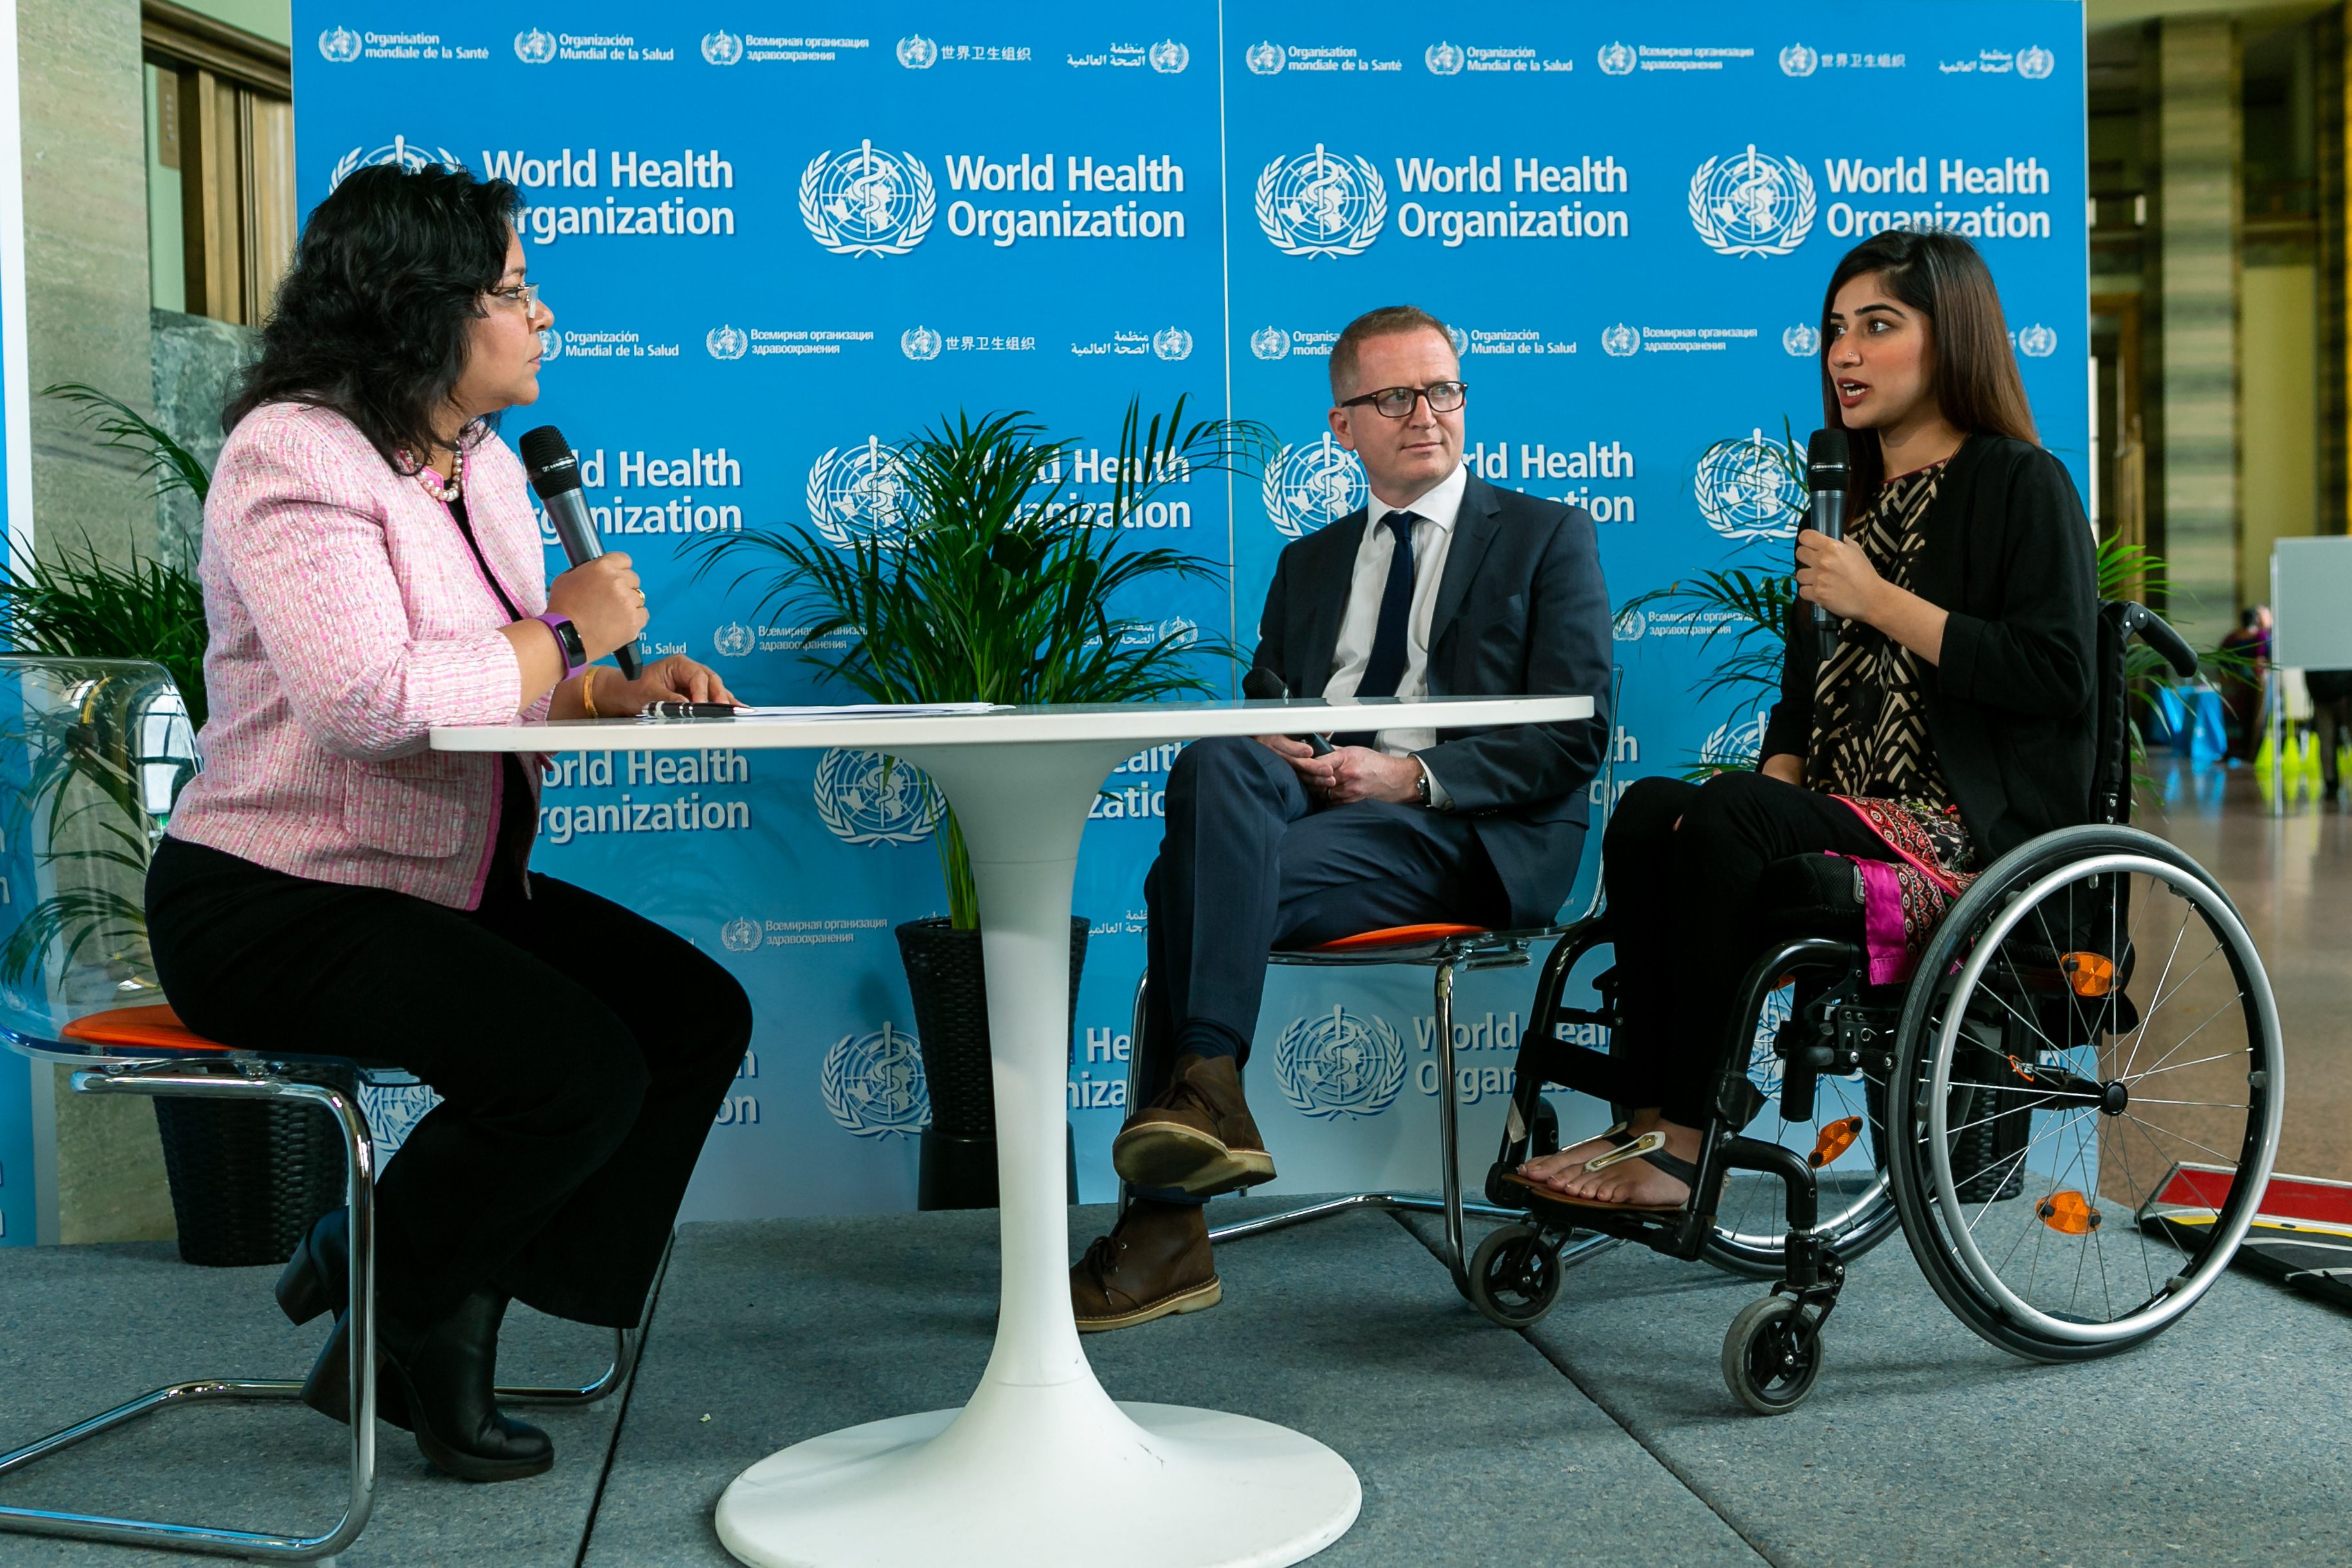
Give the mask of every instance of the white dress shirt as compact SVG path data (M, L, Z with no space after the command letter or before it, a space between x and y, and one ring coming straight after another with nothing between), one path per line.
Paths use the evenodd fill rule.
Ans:
M1468 476L1466 467L1459 465L1449 476L1405 507L1392 507L1374 496L1369 503L1367 523L1354 562L1348 604L1333 651L1333 670L1322 695L1332 700L1354 696L1369 664L1396 541L1386 520L1393 512L1410 512L1417 517L1412 528L1414 573L1407 631L1405 664L1394 696L1402 701L1428 696L1427 671L1432 617ZM1376 732L1375 747L1389 755L1407 756L1435 744L1436 730L1391 728ZM1422 765L1430 780L1432 804L1443 809L1451 800L1425 762Z

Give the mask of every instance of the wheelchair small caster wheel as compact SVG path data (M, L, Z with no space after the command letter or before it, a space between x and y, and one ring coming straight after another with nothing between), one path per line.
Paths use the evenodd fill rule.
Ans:
M1540 1320L1552 1306L1559 1289L1560 1274L1556 1249L1546 1243L1541 1231L1533 1225L1512 1224L1491 1232L1476 1248L1468 1270L1467 1296L1475 1309L1492 1322L1508 1329L1523 1329Z
M1803 1320L1803 1307L1791 1298L1776 1295L1751 1303L1735 1318L1726 1336L1721 1356L1722 1374L1730 1391L1751 1411L1765 1416L1783 1414L1801 1405L1811 1392L1822 1361L1819 1337Z

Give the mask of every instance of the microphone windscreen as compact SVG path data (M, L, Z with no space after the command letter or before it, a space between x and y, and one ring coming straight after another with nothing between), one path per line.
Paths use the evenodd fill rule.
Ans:
M1814 432L1809 442L1807 459L1810 489L1843 491L1850 488L1850 444L1847 433L1843 428L1824 427Z
M1255 700L1272 700L1286 698L1290 694L1286 682L1274 671L1264 666L1254 666L1244 677L1242 684L1244 695Z
M523 434L517 444L531 486L543 498L581 488L575 453L558 429L551 424L541 426Z

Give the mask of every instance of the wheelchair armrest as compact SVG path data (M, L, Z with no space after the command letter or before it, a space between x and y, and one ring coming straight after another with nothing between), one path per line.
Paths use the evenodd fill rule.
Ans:
M2199 657L2184 638L2162 618L2143 604L2124 601L2118 619L2118 628L2126 637L2135 635L2159 653L2181 678L2191 678L2199 672Z

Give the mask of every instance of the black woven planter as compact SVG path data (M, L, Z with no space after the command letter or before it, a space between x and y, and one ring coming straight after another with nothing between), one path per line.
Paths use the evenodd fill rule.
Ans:
M183 1260L195 1265L235 1267L282 1263L318 1218L344 1200L346 1166L342 1135L332 1116L314 1104L299 1102L226 1101L157 1098L154 1104ZM356 1075L348 1070L321 1067L293 1070L287 1076L334 1087L356 1100Z
M998 1204L992 1076L980 931L954 929L945 918L935 917L901 924L896 931L908 977L931 1111L931 1124L921 1134L918 1205L924 1209L990 1207ZM1073 1029L1087 935L1087 921L1075 916L1071 921L1070 1024Z

